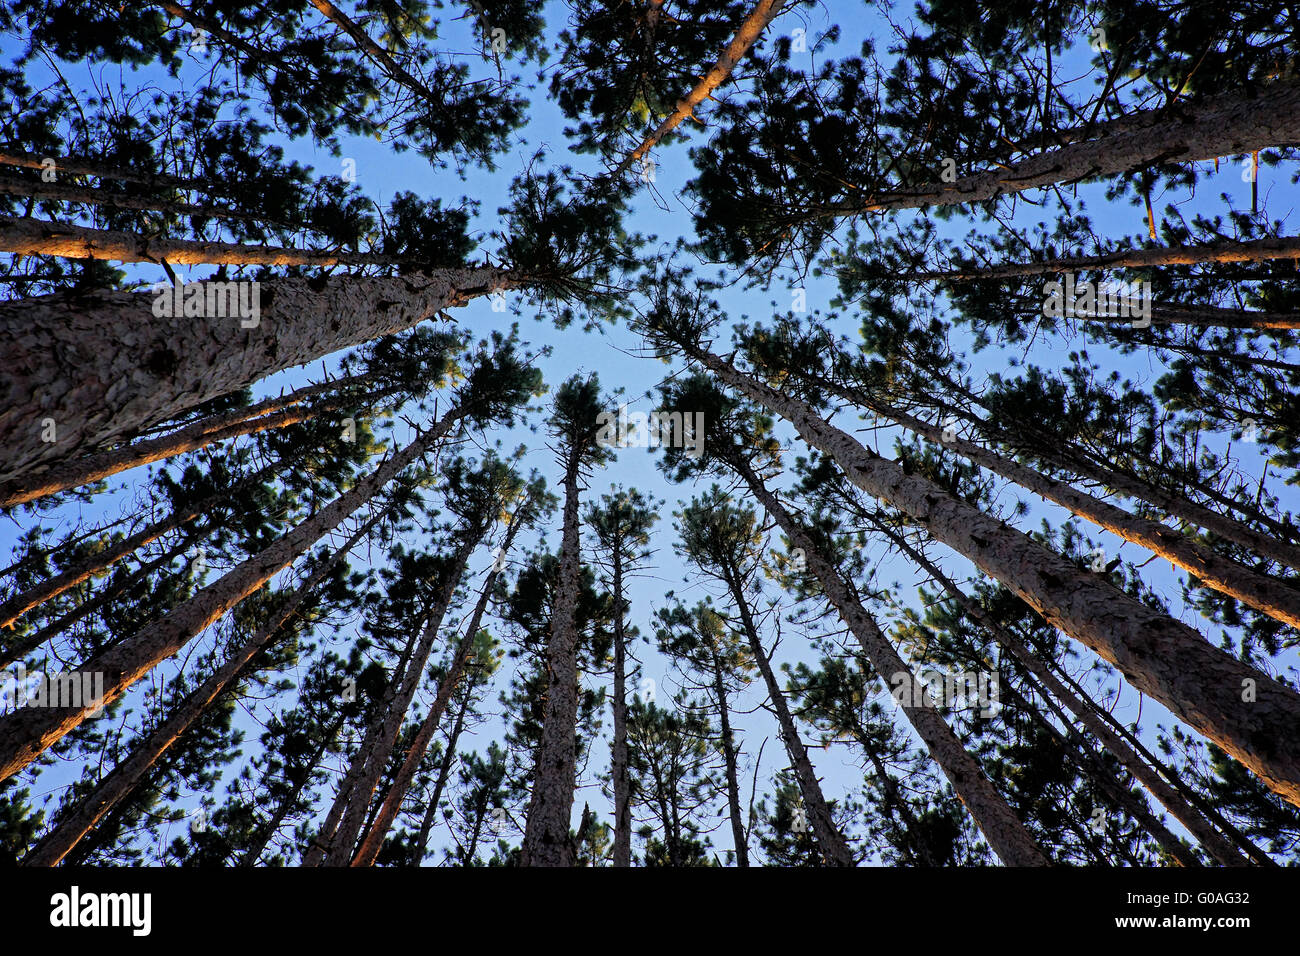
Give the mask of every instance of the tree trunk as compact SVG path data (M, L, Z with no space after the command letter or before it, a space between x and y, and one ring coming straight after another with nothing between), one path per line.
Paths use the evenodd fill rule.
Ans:
M134 535L129 536L97 553L88 555L41 584L9 598L0 605L0 628L7 627L21 615L109 567L122 558L179 527L210 511L214 507L228 498L233 491L250 486L274 470L276 466L272 464L259 469L240 481L230 490L211 495L156 522ZM202 533L202 527L197 531L191 530L188 537L192 538ZM0 659L0 667L7 666L8 660Z
M1256 262L1274 259L1292 259L1300 257L1300 237L1271 237L1243 242L1225 241L1196 246L1124 249L1100 255L1059 258L1030 262L993 264L973 271L959 270L909 273L905 278L919 280L967 281L1108 269L1141 268L1152 266L1234 262ZM1293 328L1300 327L1300 321L1293 317L1283 317L1280 325L1263 324L1256 326L1231 325L1226 327ZM1079 317L1108 321L1132 322L1131 318L1097 314ZM1163 310L1161 324L1177 321L1169 310ZM1194 318L1186 318L1190 324L1218 324L1213 322L1200 323ZM1156 310L1153 306L1151 322L1156 323ZM1266 323L1268 316L1260 316Z
M1079 515L1098 526L1167 560L1171 564L1188 572L1208 586L1262 612L1284 624L1300 629L1300 594L1284 582L1262 574L1215 553L1165 525L1131 513L983 447L956 437L945 441L943 429L854 390L851 398L846 390L841 393L936 444L951 449L973 463Z
M153 295L127 292L63 293L0 303L0 352L8 360L0 376L0 432L7 447L0 482L22 477L36 467L97 449L280 371L412 326L495 288L510 286L514 281L501 269L481 268L434 270L427 277L283 279L266 282L260 289L260 311L256 327L243 328L239 318L159 318L153 315ZM53 422L56 441L42 441L42 430Z
M1185 116L1137 130L1120 132L1095 140L1070 144L1020 160L1004 168L962 177L951 183L933 183L911 188L896 189L843 203L828 210L832 215L849 216L868 212L980 202L1034 188L1091 180L1164 164L1188 162L1248 153L1265 147L1287 145L1300 139L1300 85L1292 80L1279 80L1265 87L1258 95L1215 98L1213 110L1190 109Z
M1300 695L1208 643L1197 631L1161 612L1151 608L1097 576L920 476L906 474L897 463L876 456L849 435L825 422L805 403L752 380L729 363L689 342L684 348L729 385L792 424L806 443L835 460L855 485L924 525L930 534L1009 587L1044 618L1118 668L1137 689L1161 702L1174 714L1254 771L1270 788L1289 801L1300 804Z
M412 462L446 435L465 413L456 407L399 453L382 463L372 474L359 480L350 490L212 584L123 642L91 658L82 667L83 672L104 674L104 705L111 703L165 659L176 654L198 634L276 574L375 495ZM84 720L94 709L85 701L82 706L66 708L23 708L0 719L0 781L18 772Z
M770 22L783 8L776 0L758 0L755 7L742 23L737 32L714 65L685 97L677 103L673 112L636 148L623 161L613 175L620 176L645 155L665 136L686 119L694 117L694 109L710 97L711 93L727 80L733 70Z
M9 151L0 152L0 164L42 170L48 168L45 164L46 159L54 159L56 173L90 176L101 179L113 179L145 185L186 189L202 189L197 183L165 174L128 168L106 166L96 159L87 157L71 157L45 156Z
M1258 555L1269 558L1293 569L1300 570L1300 547L1281 539L1286 529L1260 512L1251 516L1270 527L1276 536L1265 534L1229 516L1192 501L1187 495L1171 492L1139 477L1109 466L1089 451L1038 431L1031 421L1017 421L1012 428L997 425L989 420L963 412L962 417L993 439L1022 452L1026 452L1060 470L1099 484L1133 500L1143 501L1155 506L1168 515L1211 532ZM1241 509L1241 505L1203 485L1194 484L1196 490L1230 508ZM976 396L944 378L944 386L956 386L954 391L988 411L988 406Z
M417 835L413 841L411 866L420 866L427 851L428 841L436 818L441 796L444 791L455 759L458 740L462 732L470 702L468 698L459 709L451 732L448 738L447 749L439 768L438 776Z
M1009 866L1042 866L1050 863L1038 844L929 700L928 689L918 681L832 563L823 556L810 537L747 464L741 461L737 468L754 495L795 547L803 549L809 568L833 606L858 641L868 661L880 677L891 684L896 675L906 678L909 693L900 708L951 784L994 851Z
M254 658L268 646L275 635L334 568L383 516L382 511L365 522L329 560L314 571L253 635L195 690L151 733L86 796L67 813L61 816L58 823L23 860L25 866L56 866L79 840L115 805L130 794L156 762L207 710L218 698L229 691Z
M580 581L579 467L581 450L573 449L563 480L565 495L559 585L554 605L547 651L548 678L543 726L534 772L533 787L522 846L521 866L569 867L575 864L569 831L576 780L576 736L578 705L577 629L576 612Z
M746 835L742 816L738 781L737 756L730 723L728 700L723 679L721 664L715 652L712 656L713 666L714 690L719 708L720 720L720 729L726 773L729 814L738 868L748 868L749 864Z
M0 194L31 197L43 202L65 202L82 204L105 205L116 208L143 211L156 211L178 216L184 215L265 222L269 225L288 227L283 223L269 222L256 215L219 207L202 206L181 201L115 194L99 189L50 183L29 179L16 179L0 175Z
M877 522L878 526L920 567L951 595L968 615L1014 656L1042 686L1045 692L1071 710L1082 723L1125 768L1138 781L1197 839L1216 861L1225 866L1247 865L1235 847L1218 832L1203 815L1193 808L1074 694L1058 680L1055 676L1020 639L986 614L981 606L964 592L942 571L902 537ZM1170 847L1166 848L1185 865L1200 865L1184 859Z
M31 653L105 606L163 566L167 565L202 536L202 530L188 529L187 533L175 544L165 550L161 555L143 564L120 581L104 587L57 620L0 653L0 668L7 667Z
M93 482L136 467L192 451L229 438L287 426L309 419L322 412L342 407L344 399L334 398L305 408L301 405L309 398L373 378L367 374L304 387L285 396L270 398L242 409L211 415L168 433L102 452L57 463L42 471L32 473L19 480L0 485L0 507L10 507Z
M327 866L348 866L385 770L401 735L401 731L412 702L425 675L427 663L437 636L472 553L479 543L477 538L465 533L455 550L451 567L437 594L429 620L402 675L397 692L389 704L375 734L369 735L363 747L365 757L361 772L348 797L348 805L336 832L331 836L323 863Z
M352 861L351 866L371 866L382 847L383 840L400 810L401 804L437 730L440 720L460 682L474 650L475 639L499 574L499 561L494 563L485 582L464 634L455 650L450 667L439 684L435 699L408 750L403 763L393 780L381 807ZM511 547L520 522L512 520L500 552L503 559Z
M827 864L844 867L856 866L853 854L836 826L812 764L800 737L786 700L757 630L739 577L734 566L726 569L726 583L741 619L742 629L767 688L770 701L780 727L783 742L796 774L814 837Z
M626 636L624 617L622 550L621 541L616 539L612 549L613 571L613 592L617 603L614 622L614 680L612 706L613 712L613 737L611 749L611 771L614 795L614 836L612 850L612 866L617 867L630 867L632 827L628 755L626 682Z
M330 744L334 740L342 726L341 717L333 724L329 733L322 736L321 742L311 759L305 766L302 779L295 783L291 791L280 803L255 840L240 859L238 867L252 867L256 864L310 780L314 769L320 764Z

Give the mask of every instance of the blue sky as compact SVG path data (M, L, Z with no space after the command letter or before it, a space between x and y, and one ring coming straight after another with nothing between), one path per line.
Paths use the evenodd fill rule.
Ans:
M495 211L506 202L510 179L542 147L552 162L593 170L590 157L567 155L563 118L547 96L550 62L545 79L532 91L529 119L510 155L498 157L496 173L473 169L462 182L453 172L434 170L413 153L395 155L375 140L349 140L338 157L303 142L285 142L289 157L311 164L322 175L339 173L345 160L354 160L358 184L383 209L399 190L451 203L462 194L482 204L473 226L484 236L502 228ZM662 363L639 356L639 339L625 327L606 325L586 335L576 326L559 331L512 295L523 338L553 350L540 364L552 388L575 372L596 371L606 389L621 388L631 409L645 411L655 407L647 395L668 371ZM708 486L677 486L665 481L653 466L652 451L629 447L589 481L588 501L620 484L665 501L654 540L655 557L629 588L633 621L648 635L654 610L664 605L668 590L689 603L717 590L697 578L674 554L673 511ZM658 237L646 251L667 250L690 230L690 208L682 190L692 172L684 143L655 150L655 184L642 190L627 228ZM868 33L879 37L882 50L887 30L875 9L863 3L835 1L785 16L769 27L769 37L803 28L813 35L836 21L844 28L839 54L853 54ZM775 736L775 721L756 707L761 698L756 681L733 721L748 765L762 751L758 790L787 761ZM769 290L730 286L718 297L730 316L761 321L790 308L792 279L778 274ZM1140 237L1146 230L1142 209L1105 202L1100 186L1079 190L1101 235ZM829 797L861 789L863 776L854 751L838 745L811 753ZM1036 343L1027 353L992 348L968 358L977 370L1002 371L1012 354L1049 368L1062 365L1068 352L1085 343L1050 339ZM1200 186L1185 215L1202 208L1221 212L1219 192L1228 192L1239 205L1249 204L1249 187L1234 164L1226 164L1213 181ZM878 552L867 555L879 582L906 602L925 579L906 563ZM1161 369L1157 360L1141 353L1125 357L1101 345L1086 345L1093 359L1138 383L1152 383ZM587 802L608 823L611 814L594 778L607 770L607 748L598 742L586 764L574 814ZM1177 601L1176 575L1160 561L1147 565L1142 575L1172 601L1172 610L1216 642L1219 636ZM536 467L554 485L558 471L541 435L522 432L493 434L508 451L524 440L532 447L521 467ZM1141 714L1147 738L1157 722L1170 725L1168 713L1125 687L1114 711L1126 723ZM1026 531L1064 521L1065 513L1011 489L1002 496L1008 509L1018 496L1030 502L1030 515L1013 522ZM649 646L642 646L643 676L655 680L660 705L669 700L675 686L667 665ZM455 313L461 327L486 333L506 319L482 299ZM92 521L117 513L127 496L120 492L47 519ZM271 377L254 388L258 397L313 380L321 368L318 363ZM831 280L811 277L806 285L809 310L826 310L837 292ZM1295 191L1277 172L1259 189L1277 215ZM501 731L494 718L461 739L461 750L483 750ZM1082 89L1093 83L1085 44L1059 66L1062 76L1074 65ZM777 661L817 660L787 628ZM1139 552L1104 532L1084 528L1095 543L1129 559ZM471 54L467 23L447 23L447 47ZM970 564L940 548L944 568L959 582L973 576ZM862 433L881 453L891 453L895 428ZM563 3L546 4L547 32L554 33L568 17ZM1245 450L1244 468L1258 475L1263 465L1258 446ZM475 590L491 558L485 551L476 556L470 587ZM0 526L0 550L13 545L19 529L9 522ZM257 704L243 720L250 730L244 753L255 748ZM508 673L498 673L485 706L495 712L497 691L507 686ZM35 791L46 792L66 778L59 770L41 777ZM718 849L729 848L730 832L721 819L712 839ZM160 269L132 267L131 274L149 283L163 277ZM558 514L544 536L551 547L559 546ZM837 330L854 335L859 318L845 315ZM1020 205L1020 222L1031 223L1035 207ZM136 485L144 476L132 472L113 484ZM1297 511L1294 488L1282 495L1284 506ZM948 223L946 235L962 236L966 223ZM1152 197L1158 211L1166 202L1187 197ZM954 347L963 352L964 332L954 333ZM434 844L446 845L446 830L435 831ZM836 418L841 428L855 427L849 415ZM753 765L742 767L741 781L752 779ZM537 65L531 63L521 71L531 80ZM1283 662L1296 677L1294 654ZM207 276L209 269L195 268L189 277ZM237 773L237 765L225 770L226 781ZM405 426L393 433L404 444ZM768 597L784 597L769 585ZM276 706L292 706L290 694ZM797 445L791 456L807 452Z

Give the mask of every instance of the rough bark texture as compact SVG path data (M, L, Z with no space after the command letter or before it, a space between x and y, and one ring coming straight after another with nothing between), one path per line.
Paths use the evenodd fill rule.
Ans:
M548 677L542 734L539 743L521 856L522 866L567 867L575 863L569 832L576 781L576 735L578 702L577 634L576 611L580 583L579 450L571 451L563 481L565 495L559 583L554 605L547 651Z
M120 801L131 793L155 762L201 717L217 698L227 692L252 660L257 656L345 555L366 535L383 515L377 514L359 528L333 556L314 571L293 593L285 603L206 680L183 700L179 706L120 763L102 779L95 789L59 819L58 823L22 861L26 866L53 866L58 864L85 834Z
M665 136L687 118L693 118L695 108L704 102L714 90L727 80L733 70L773 18L780 12L781 4L774 0L759 0L754 9L742 23L738 31L714 65L700 80L684 99L678 102L673 112L635 149L620 164L615 175L621 175L644 156Z
M1239 242L1220 242L1199 246L1126 249L1100 255L1061 258L1030 262L994 264L971 271L963 270L912 273L907 277L920 280L968 281L1103 269L1137 268L1162 265L1184 265L1204 263L1253 262L1282 258L1289 259L1300 257L1300 237L1278 237ZM1152 323L1167 324L1174 320L1168 310L1159 313L1163 320L1157 318L1157 308L1152 308ZM1235 326L1230 327L1297 328L1297 320L1292 316L1281 325ZM1131 322L1130 317L1121 319L1100 315L1087 317L1102 320Z
M765 683L772 708L781 729L781 738L795 772L814 837L827 865L851 867L856 864L851 851L837 828L806 749L801 740L789 707L753 620L744 590L734 568L729 568L726 573L726 583L741 619L742 629Z
M1270 146L1291 144L1300 139L1300 85L1291 79L1273 83L1253 98L1242 96L1216 98L1211 108L1193 108L1183 111L1175 104L1167 121L1142 128L1119 131L1099 139L1076 143L1030 156L1007 167L960 178L952 183L934 183L906 189L897 189L845 203L829 211L837 215L852 215L876 211L978 202L1029 189L1110 176L1160 164L1186 162L1247 153Z
M415 459L443 438L461 418L460 410L450 414L338 498L255 555L159 619L143 627L129 639L96 655L82 665L82 672L104 673L104 705L111 703L164 660L180 651L189 641L285 567L366 502ZM0 781L18 772L85 719L92 709L85 706L78 708L23 708L0 719Z
M1300 594L1286 583L1269 577L1213 552L1166 525L1133 514L976 444L954 436L950 441L945 440L943 428L916 418L900 410L868 398L870 408L930 441L951 449L975 464L1015 483L1046 500L1057 504L1128 541L1146 549L1194 575L1205 584L1292 627L1300 628ZM854 392L860 400L863 393Z
M1135 688L1161 702L1179 718L1243 763L1281 797L1300 806L1300 694L1210 645L1198 631L1138 601L1094 573L1085 570L1021 532L953 496L922 476L906 474L897 463L878 457L847 434L824 421L808 405L757 382L717 356L690 344L686 349L728 384L792 424L806 443L835 460L855 485L922 524L933 538L948 545L1017 594L1047 620L1118 668Z
M888 682L896 675L904 675L911 682L909 700L901 709L998 856L1008 865L1041 866L1050 863L1039 846L934 706L916 706L917 701L928 701L928 689L916 678L841 576L784 506L746 464L739 469L754 495L795 546L803 549L810 570L845 624L849 627L875 671Z
M104 292L82 296L64 293L0 303L0 352L7 360L0 372L0 440L6 453L0 465L0 481L12 481L38 466L94 451L272 374L384 335L399 333L444 310L513 282L507 273L487 267L434 270L426 276L375 278L280 279L262 284L258 326L244 329L239 318L161 318L154 316L150 293ZM44 419L55 422L57 441L42 441Z
M9 507L102 479L129 469L201 448L213 442L297 423L324 411L340 407L340 400L327 401L308 410L294 408L317 395L364 382L372 376L360 375L303 387L283 396L270 398L241 409L209 416L168 433L100 453L72 459L30 473L21 480L0 484L0 507Z

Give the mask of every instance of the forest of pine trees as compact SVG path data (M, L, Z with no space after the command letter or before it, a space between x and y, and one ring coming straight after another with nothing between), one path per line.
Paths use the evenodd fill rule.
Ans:
M1300 867L1300 7L1281 0L551 0L0 1L0 865L244 867Z

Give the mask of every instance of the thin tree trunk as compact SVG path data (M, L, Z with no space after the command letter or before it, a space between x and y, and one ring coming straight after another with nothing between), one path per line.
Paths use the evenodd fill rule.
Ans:
M401 731L413 699L425 674L427 663L437 636L470 557L479 540L466 534L459 543L446 579L439 590L429 620L403 673L397 693L387 708L376 734L368 736L368 746L364 746L365 758L362 771L350 793L347 809L330 841L323 862L327 866L347 866L351 861L368 814L375 805L374 799L385 770L401 735Z
M0 351L7 359L0 376L0 432L7 447L0 482L22 477L34 468L121 440L210 400L234 392L273 373L382 336L395 334L493 289L514 284L509 274L493 267L434 270L426 276L372 278L276 279L260 286L260 312L256 326L244 329L239 318L158 318L152 313L154 296L146 293L102 292L83 295L63 293L0 303ZM54 442L42 441L42 431L51 421L57 429Z
M182 509L103 550L87 556L41 584L9 598L0 605L0 627L7 627L21 615L105 569L149 543L203 515L228 498L233 492L247 487L260 480L278 467L273 464L261 468L242 479L232 489L211 495L186 508ZM201 529L189 532L189 539L202 533ZM0 659L0 667L8 665L9 661Z
M406 87L431 106L441 103L443 99L400 65L359 26L341 10L328 0L312 0L313 5L326 17L346 33L390 78Z
M151 170L144 171L119 167L106 166L96 159L87 157L69 157L47 156L7 150L0 152L0 164L42 170L48 168L45 160L54 159L56 173L90 176L102 179L113 179L145 185L186 189L201 189L197 183Z
M770 22L781 11L781 4L775 0L758 0L753 10L745 19L723 53L712 67L686 96L676 104L674 111L621 162L614 175L620 176L645 155L666 135L688 118L694 118L694 109L710 97L711 93L727 80L735 66L739 63Z
M721 665L716 653L712 653L714 689L718 704L720 717L720 728L726 776L729 814L738 868L749 868L749 863L746 834L741 812L736 750L731 729L728 702Z
M576 754L575 743L578 709L577 625L576 612L580 581L579 467L581 450L573 449L562 480L565 493L559 584L554 604L547 650L548 679L542 732L537 751L532 790L521 854L521 866L569 867L575 864L569 832L576 781Z
M614 795L614 836L612 850L612 866L617 867L630 867L632 826L628 756L626 684L626 636L624 617L626 611L623 594L622 542L616 539L612 549L613 571L613 591L616 603L614 626L613 738L611 748L611 771Z
M476 637L499 574L500 561L492 565L464 634L455 650L450 667L439 684L435 699L408 750L403 763L394 778L384 801L352 861L351 866L371 866L383 845L383 840L400 810L401 804L437 730L440 721L454 693L457 689L473 654ZM508 529L500 555L508 554L521 521L515 520Z
M850 216L868 212L980 202L1034 188L1091 180L1164 164L1183 163L1245 153L1261 148L1291 144L1300 138L1300 83L1283 79L1266 86L1258 95L1215 98L1213 110L1191 110L1180 118L1032 155L1003 168L962 177L951 183L933 183L911 188L896 189L848 201L826 210L828 214Z
M809 568L833 606L858 641L870 665L886 682L901 674L908 682L908 696L900 708L996 853L1009 866L1042 866L1050 863L1041 848L929 700L928 690L913 674L833 564L825 558L807 533L746 463L741 460L736 467L754 495L792 543L803 550Z
M851 436L825 422L807 404L753 380L722 359L691 343L683 343L685 349L729 385L789 422L809 445L835 460L854 484L924 525L930 534L1009 587L1047 620L1118 668L1136 688L1164 704L1172 713L1235 757L1286 800L1300 805L1300 724L1300 694L1211 645L1197 631L1136 599L1099 577L918 475L907 475L897 463L874 455Z
M829 386L847 398L860 403L934 443L949 448L975 464L1014 483L1048 501L1054 502L1100 527L1159 556L1196 577L1207 586L1244 603L1291 627L1300 628L1300 594L1285 582L1254 571L1195 542L1168 526L1133 514L985 448L952 435L952 440L945 440L943 429L866 395L862 390L849 391Z
M39 631L0 653L0 668L6 667L25 657L87 617L98 611L163 566L167 565L196 541L203 532L191 529L182 539L155 558L143 564L120 581L102 588L90 598Z
M23 860L25 866L56 866L86 833L112 808L131 793L160 757L198 720L218 698L229 691L254 658L268 647L272 639L332 570L383 516L382 511L366 521L329 560L316 569L294 592L283 605L206 680L185 698L172 714L165 720L68 813L61 816L58 823Z
M814 836L827 865L846 867L856 866L853 855L844 838L837 828L806 749L801 740L787 702L756 628L743 587L734 567L728 567L725 572L727 586L740 616L743 632L766 685L770 702L779 724L784 745L795 771Z
M1238 309L1202 306L1164 305L1152 304L1151 319L1153 325L1189 325L1247 330L1270 329L1282 330L1300 329L1300 314L1293 313L1266 312ZM1100 321L1132 321L1104 316L1096 316Z
M413 461L446 435L466 412L456 407L410 444L317 513L159 619L142 628L128 640L96 655L83 665L83 672L104 674L104 705L110 704L164 660L178 652L221 615L248 596L374 496ZM23 708L0 719L0 781L20 771L79 724L95 709L87 701L82 706L65 708Z
M426 265L400 257L377 253L358 253L324 250L302 250L283 247L200 240L169 239L116 230L105 230L26 217L0 216L0 251L20 255L43 255L74 259L92 259L129 263L166 261L170 264L203 265L296 266L379 266Z
M203 514L202 502L177 512L114 544L102 551L88 555L56 575L37 585L11 597L0 604L0 627L8 627L25 613L75 586L160 537ZM10 661L0 661L0 666L6 666Z
M256 864L310 780L314 769L320 764L330 744L337 735L342 726L342 720L338 719L332 726L330 733L322 736L321 742L311 759L305 766L302 779L295 783L289 794L280 802L272 816L262 828L259 834L240 859L238 867L252 867Z
M23 180L0 176L0 194L30 197L46 202L53 201L108 206L120 209L163 212L168 214L267 222L259 216L219 207L203 206L181 201L121 195L98 189L50 183L29 179ZM288 226L283 223L268 222L269 225Z
M1094 270L1148 267L1152 266L1234 262L1257 262L1275 259L1292 259L1300 257L1300 237L1270 237L1248 241L1221 241L1198 246L1130 248L1099 255L1060 258L1029 262L993 264L975 270L927 271L908 273L905 278L917 280L969 281ZM1273 319L1261 313L1261 324L1253 326L1236 324L1225 326L1239 328L1300 328L1300 320L1286 316ZM1098 320L1132 322L1131 318L1099 314L1104 307L1103 301L1097 308L1098 314L1082 315L1078 317ZM1179 321L1177 312L1161 310L1161 325ZM1219 324L1199 321L1192 315L1180 320L1193 324ZM1157 311L1153 305L1151 319L1155 324Z
M303 406L304 402L317 395L364 382L374 376L359 375L304 387L284 396L269 398L242 409L211 415L168 433L98 453L57 463L46 469L0 485L0 507L10 507L93 482L136 467L192 451L226 439L290 425L307 420L322 412L342 407L345 399L333 398L312 406Z
M436 818L441 796L445 789L455 759L458 740L462 732L465 718L470 703L468 696L463 705L458 709L456 719L448 739L447 749L439 768L439 772L418 832L413 842L411 866L420 866L427 852L428 841Z
M1251 517L1269 526L1275 535L1265 534L1229 516L1192 501L1187 495L1171 492L1137 476L1109 466L1092 453L1048 434L1040 433L1031 421L1019 420L1010 428L968 413L961 413L962 417L993 439L1030 454L1054 467L1110 489L1133 500L1143 501L1155 506L1166 514L1215 534L1261 556L1270 558L1288 567L1300 570L1300 547L1282 539L1287 530L1260 512ZM1196 482L1195 489L1229 508L1240 510L1241 505ZM988 411L988 406L983 400L948 379L943 379L944 385Z

